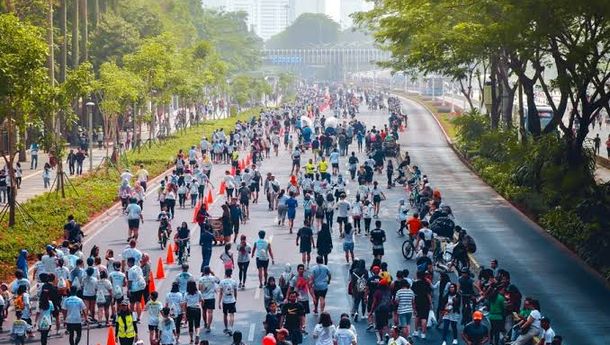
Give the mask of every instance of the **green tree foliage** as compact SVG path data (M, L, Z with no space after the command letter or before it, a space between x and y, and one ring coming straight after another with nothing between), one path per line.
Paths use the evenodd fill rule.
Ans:
M329 16L322 14L304 13L296 19L294 23L278 34L272 37L266 42L266 46L271 49L293 49L308 48L314 46L319 46L327 44L334 44L338 42L340 33L340 29L339 24L333 21Z
M111 12L104 15L95 31L93 33L90 41L91 45L90 52L92 61L97 70L102 63L109 61L115 61L122 65L122 60L124 55L132 53L137 49L140 44L140 39L141 35L139 29L131 23L126 21L123 17Z

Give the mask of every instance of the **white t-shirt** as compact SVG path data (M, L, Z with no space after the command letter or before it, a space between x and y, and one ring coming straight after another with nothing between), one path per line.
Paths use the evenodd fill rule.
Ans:
M188 307L197 308L202 300L202 296L200 292L196 290L196 293L191 295L190 293L185 294L185 298L186 306Z
M356 337L352 330L343 328L338 328L335 333L334 338L335 341L336 339L337 345L352 345L352 341L356 341Z
M94 296L96 295L97 283L97 279L93 276L87 276L83 278L82 283L83 292L83 296Z
M127 218L128 220L139 219L142 212L142 210L140 206L134 203L132 203L127 206L126 210L127 214Z
M410 344L406 339L401 336L397 337L399 338L393 339L395 338L390 338L388 344L389 345L410 345Z
M135 265L128 269L127 275L128 281L132 283L131 284L130 291L134 292L137 291L144 290L146 286L146 282L143 276L143 274L142 270L139 266L135 266Z
M329 327L324 327L320 324L317 324L313 331L313 336L316 341L315 345L332 345L334 337L335 337L336 329L334 325L330 325Z
M529 316L533 318L534 320L531 326L538 329L541 329L541 319L542 317L540 311L539 311L535 309L533 310L532 310Z
M148 325L154 326L158 326L159 322L159 318L161 309L163 308L163 304L159 301L154 301L150 300L146 305L146 310L148 313Z
M337 202L336 207L338 211L337 217L348 217L348 212L350 208L350 203L346 200L344 199Z
M70 296L63 300L61 305L62 309L67 311L65 322L71 324L81 324L82 320L81 313L82 311L86 310L86 306L82 300L76 296Z
M555 333L553 329L550 326L546 331L544 330L543 329L539 337L543 339L544 339L544 343L545 345L550 344L548 345L552 344L553 338L555 337Z
M166 303L170 309L170 315L174 316L181 315L182 313L181 305L184 303L184 296L182 293L178 292L171 292L167 294L166 299Z
M219 284L219 287L223 293L222 302L224 304L236 303L236 299L235 294L237 289L237 285L236 281L230 278L226 278L222 280L221 280Z
M135 265L139 265L139 263L142 257L142 252L136 248L127 247L123 252L122 255L124 260L126 261L130 258L134 258L135 260Z
M201 293L204 300L215 299L215 295L217 290L217 284L219 283L219 279L212 275L205 275L200 277L198 282L200 286Z
M160 340L160 344L164 345L171 344L175 343L174 333L175 329L175 324L173 319L169 318L167 319L163 319L159 322Z

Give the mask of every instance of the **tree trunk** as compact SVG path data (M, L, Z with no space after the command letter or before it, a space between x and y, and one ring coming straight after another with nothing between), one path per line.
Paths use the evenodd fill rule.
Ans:
M520 78L523 86L523 90L526 96L526 101L528 110L527 115L527 123L528 131L535 137L533 138L538 138L541 134L541 128L540 123L539 116L535 102L534 89L534 81L524 76Z
M516 85L510 88L505 86L503 89L502 102L502 112L504 125L508 128L513 128L513 121L512 117L513 111L514 100L516 89Z
M99 24L100 16L100 0L95 0L94 3L94 28L97 28Z
M500 118L499 110L499 106L498 101L499 97L498 87L501 87L501 85L498 85L497 74L497 58L492 57L490 70L491 92L491 101L492 99L491 109L489 109L491 124L491 129L497 129L499 124L499 116Z
M74 69L78 66L80 62L79 57L80 59L79 46L79 34L80 32L79 27L80 15L79 2L82 0L74 0L74 5L72 21L72 68Z
M55 71L54 67L55 63L54 56L54 36L53 13L53 0L48 0L47 25L47 44L49 51L47 58L47 62L48 74L50 81L51 86L53 86L55 77L54 71Z
M59 81L63 83L66 79L67 63L67 38L68 40L67 31L67 7L66 0L61 0L60 7L60 30L62 38L62 42L60 48L60 55L59 64L60 66Z
M82 22L81 30L82 34L81 44L82 44L81 50L82 50L83 61L88 61L89 56L88 55L88 4L87 6L88 0L80 0L80 11L81 11L80 15Z

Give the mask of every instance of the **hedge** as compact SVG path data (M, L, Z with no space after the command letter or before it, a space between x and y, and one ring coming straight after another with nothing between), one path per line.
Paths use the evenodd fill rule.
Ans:
M67 184L65 186L66 198L61 198L60 194L53 191L46 192L22 203L23 209L36 221L34 222L17 210L16 225L8 229L7 216L1 225L6 230L0 233L0 278L7 278L13 273L18 252L22 249L26 249L32 256L36 253L42 252L45 245L62 238L67 215L72 214L79 223L85 224L117 202L119 174L117 170L112 168L107 169L101 168L94 172L70 180L75 187L76 191ZM142 147L140 151L135 150L129 151L126 155L126 160L132 171L137 170L140 164L144 164L149 173L151 178L158 176L170 167L178 149L188 150L192 145L197 145L203 135L210 137L214 129L221 128L232 129L238 120L246 121L257 115L260 109L253 109L243 112L236 116L223 119L206 121L202 124L179 132L159 143L153 144L150 148Z

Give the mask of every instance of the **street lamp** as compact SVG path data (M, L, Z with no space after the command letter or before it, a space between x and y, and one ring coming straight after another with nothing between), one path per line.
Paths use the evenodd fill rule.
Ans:
M89 171L92 172L93 170L93 159L92 148L93 146L92 141L93 137L92 133L93 129L93 107L95 106L95 102L90 101L86 103L86 104L88 111L88 124L89 128L88 135L88 140L89 154L90 166Z

